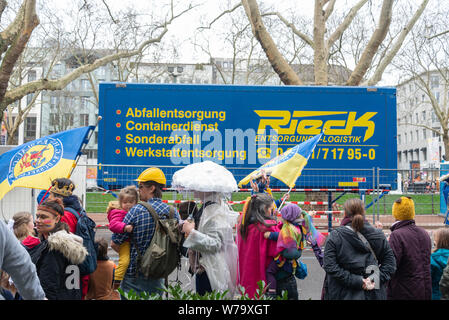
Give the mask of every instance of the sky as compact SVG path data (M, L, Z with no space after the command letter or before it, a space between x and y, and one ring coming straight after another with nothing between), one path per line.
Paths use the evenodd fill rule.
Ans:
M222 11L224 6L231 7L239 2L239 0L182 0L180 4L193 3L201 5L192 11L185 14L176 20L173 24L169 26L169 31L166 35L163 41L171 41L177 45L177 51L179 55L178 61L184 63L191 63L208 62L209 56L199 50L195 50L191 39L193 39L201 17L209 21L217 17ZM313 16L314 4L314 0L263 0L263 3L268 6L274 5L287 18L289 12L295 11L311 19ZM113 11L118 10L124 6L131 5L139 11L144 12L148 12L150 7L153 12L166 12L167 7L160 9L161 3L168 3L168 0L105 0ZM224 57L231 56L231 51L227 52L223 51L222 43L218 42L211 44L213 49L214 56ZM336 10L342 9L350 7L360 0L338 0L336 6ZM53 1L56 10L62 10L72 3L71 0L44 0L47 1ZM409 2L417 4L423 0L409 0ZM394 80L387 80L387 82L394 82ZM387 73L383 74L390 79ZM244 10L240 8L237 10Z

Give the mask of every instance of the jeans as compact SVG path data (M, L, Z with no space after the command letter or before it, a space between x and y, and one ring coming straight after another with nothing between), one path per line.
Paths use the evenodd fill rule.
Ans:
M276 294L280 296L281 296L283 290L288 292L288 300L298 300L299 298L297 284L294 274L280 280L277 280L277 287Z
M162 296L163 292L157 288L162 288L164 283L164 279L145 279L141 274L136 277L132 277L126 274L121 282L120 287L124 292L128 293L132 289L138 295L143 292L146 292L151 295L153 293L158 293ZM121 300L126 300L126 298L121 295Z

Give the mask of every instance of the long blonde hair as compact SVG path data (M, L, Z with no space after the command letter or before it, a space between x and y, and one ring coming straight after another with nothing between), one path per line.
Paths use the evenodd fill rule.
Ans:
M435 250L442 249L442 248L447 249L449 249L449 228L440 228L436 230L434 235L435 243Z
M14 222L13 229L15 235L18 240L22 241L26 238L31 235L33 235L33 232L28 229L28 224L32 221L33 217L31 213L23 211L24 212L17 212L12 218Z

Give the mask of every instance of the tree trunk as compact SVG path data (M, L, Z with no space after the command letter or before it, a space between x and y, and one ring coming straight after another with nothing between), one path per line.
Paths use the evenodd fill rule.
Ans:
M245 11L251 24L252 30L255 37L261 45L266 55L274 70L279 76L281 81L286 85L302 85L302 82L297 75L284 58L277 48L277 47L270 35L267 31L263 23L256 0L242 0Z
M325 13L323 9L323 4L321 0L315 0L314 19L313 39L314 43L314 67L315 85L328 85L328 69L327 65L328 57L328 49L326 44L324 38L326 27Z

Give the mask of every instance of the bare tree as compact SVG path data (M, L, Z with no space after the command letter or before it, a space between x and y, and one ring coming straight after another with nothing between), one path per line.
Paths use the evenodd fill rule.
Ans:
M181 9L175 9L174 0L169 1L166 15L157 23L156 19L145 25L147 31L140 33L141 37L137 38L133 44L127 43L114 52L101 56L92 55L92 51L97 50L96 36L100 29L95 29L94 25L83 34L78 34L79 38L86 40L90 47L85 46L83 62L77 67L65 74L47 77L43 76L39 79L18 85L11 85L11 77L19 59L32 39L35 29L50 34L50 28L58 25L56 19L50 23L46 21L38 28L40 21L36 11L36 0L23 0L20 6L16 11L12 6L9 13L11 20L7 26L1 31L0 54L2 53L0 69L0 120L2 120L3 112L8 106L26 96L45 90L61 90L83 74L87 74L100 67L113 62L140 56L144 54L152 44L157 44L162 40L168 31L169 25L176 19L193 8L190 4ZM94 7L92 3L84 1L77 1L80 15L87 15L93 12L99 12L107 10L109 19L112 14L106 0L101 3L102 8ZM68 41L62 45L57 43L57 39L48 37L46 45L55 44L61 48L67 48L67 44L74 45ZM4 18L3 14L8 3L4 0L0 0L0 17ZM62 51L54 53L55 61L61 59L61 55ZM51 16L56 16L55 12L48 11L47 16L43 15L47 20ZM89 59L85 57L95 57L95 59ZM117 35L112 34L112 40ZM96 24L97 28L103 24ZM127 30L129 34L134 30ZM120 15L115 19L121 19ZM62 21L58 21L60 27ZM65 35L70 32L64 31ZM78 48L83 47L78 44Z
M329 61L332 54L340 46L340 42L355 18L367 3L371 4L370 0L359 0L342 17L333 30L328 30L328 22L335 10L337 0L315 0L312 32L299 29L279 12L271 12L270 14L276 17L300 39L312 49L313 57L315 84L320 85L327 85L329 81ZM428 4L429 0L424 0L406 25L402 27L403 31L397 39L388 42L389 51L381 51L382 44L387 45L384 41L387 37L391 24L394 6L394 0L384 0L379 10L377 21L370 36L365 33L364 38L365 44L349 78L345 84L355 86L362 84L373 85L380 81L383 73L401 47L404 40ZM263 17L269 17L268 13L261 14L257 0L242 0L241 2L251 23L253 34L264 50L273 68L284 84L302 84L303 82L288 63L279 50L275 40L264 24ZM368 72L375 62L377 56L376 69L370 75Z
M400 119L399 125L412 126L419 128L424 128L432 132L437 136L441 136L445 147L445 157L449 160L449 33L445 33L449 16L449 12L440 10L427 14L419 23L416 30L413 30L410 38L403 51L394 62L394 64L398 71L403 73L402 79L406 79L405 81L401 81L402 87L413 86L413 89L406 94L406 99L402 101L403 105L400 106L405 116ZM429 117L424 121L415 121L413 116L423 105L430 106L434 114L433 119ZM429 36L429 34L438 34L438 37ZM437 120L435 125L432 120Z

